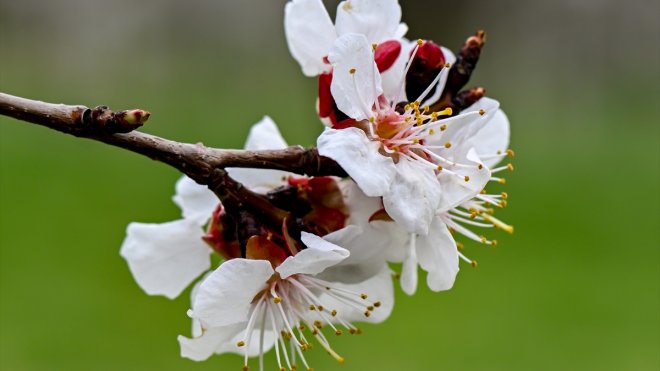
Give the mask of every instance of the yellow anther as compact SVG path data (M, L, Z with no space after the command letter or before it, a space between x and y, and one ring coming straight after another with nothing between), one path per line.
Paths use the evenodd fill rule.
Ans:
M323 327L323 323L322 325L321 321L317 320L315 322L314 320L314 325L316 328L321 329Z
M245 343L242 339L241 341L238 341L236 345L238 346L236 347L242 347L246 344Z
M488 240L487 239L485 236L481 236L479 237L481 242L483 243L487 243Z
M404 107L404 108L406 111L410 109L411 108L410 104L406 104Z
M479 112L479 113L481 116L485 115L486 111L484 109L480 109Z
M508 157L514 157L515 153L513 150L509 149L506 152Z
M350 328L349 330L349 334L353 335L357 333L357 330L354 328Z
M464 178L465 182L469 182L470 178L469 176L465 176Z
M480 192L480 194L487 194L487 191L484 189L483 188Z
M356 73L356 68L352 68L349 70L349 74L353 75L354 74Z
M360 297L364 300L366 300L368 297L368 295L363 293L359 295L361 296Z
M250 368L246 365L245 364L242 368L242 371L248 371L249 369Z
M500 150L496 151L497 156L498 155L501 155L503 153L501 152L503 151Z
M490 244L494 247L498 246L497 245L497 240L492 240Z
M442 131L446 130L447 126L448 125L444 124L440 126L440 130Z
M444 66L447 68L450 68L451 66L451 64L450 63L446 63Z
M509 171L513 171L514 169L514 168L513 164L509 163L508 165L507 163L507 168Z
M335 331L335 333L338 337L339 336L343 334L342 330L338 329Z
M276 296L273 298L273 302L276 304L280 303L282 300L279 296Z
M307 328L305 326L301 324L302 325L298 325L300 326L298 327L300 331L303 331Z
M506 179L504 178L500 178L498 181L498 183L502 184L506 184Z
M507 199L508 197L508 193L504 192L502 192L501 195L502 199Z
M456 242L457 248L459 250L463 250L464 248L464 244L460 242Z
M368 305L367 310L372 311L374 310L374 306L369 306Z
M399 272L397 272L392 275L394 279L399 280L401 277L401 273Z
M416 119L417 125L421 125L423 124L423 120L422 118L418 118Z
M479 164L478 167L479 170L482 170L484 168L483 164Z
M472 260L471 262L471 266L474 268L475 268L479 265L478 264L476 260Z
M417 45L420 46L423 44L423 40L422 39L418 39L417 41Z
M376 307L377 308L381 306L381 302L379 301L378 301L373 304L375 308Z
M450 142L446 142L444 145L445 148L449 149L452 145Z
M369 120L369 122L374 123L375 121L375 117L370 117Z
M499 207L503 208L507 206L507 201L505 200L501 200L498 205Z
M439 164L436 168L437 171L442 171L443 169L444 168L440 165Z
M324 309L324 307L322 306L317 306L318 311L323 311Z
M309 310L313 311L317 308L312 304L311 305L310 303Z
M451 107L448 107L444 109L443 110L438 112L440 115L449 115L449 116L453 114L453 111Z
M471 213L470 215L470 219L474 219L476 218L478 214L476 213Z
M333 317L337 315L337 310L334 310L334 308L331 312L331 314Z
M370 317L371 313L370 311L365 311L364 313L365 317Z
M433 135L435 132L433 129L429 129L429 135Z
M428 112L430 110L430 106L429 105L425 105L423 108L424 113L425 112Z
M372 43L372 50L375 51L376 51L376 50L378 46L378 44L376 43Z

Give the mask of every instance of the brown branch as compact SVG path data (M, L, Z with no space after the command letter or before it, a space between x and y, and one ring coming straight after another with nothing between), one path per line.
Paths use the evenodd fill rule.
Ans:
M172 166L201 184L208 185L210 176L214 169L233 167L276 169L311 176L330 175L347 176L334 160L319 155L315 148L305 149L299 146L293 146L285 149L254 151L209 148L201 144L182 143L132 130L145 123L150 114L142 110L133 110L114 112L103 106L92 109L87 107L47 103L0 93L0 114L43 126L65 133L84 138L92 139L135 152Z
M344 171L331 159L320 156L315 148L305 149L299 146L295 146L280 150L251 151L208 148L201 144L182 143L139 132L133 130L143 125L150 116L149 112L137 109L117 112L112 112L108 107L102 106L91 109L84 106L75 106L42 102L0 93L0 114L46 127L79 137L95 140L141 154L174 167L200 184L206 185L229 207L237 210L247 208L264 217L274 226L279 227L290 218L289 213L272 205L266 197L251 191L229 177L224 168L233 167L276 169L312 176L325 175L346 176Z

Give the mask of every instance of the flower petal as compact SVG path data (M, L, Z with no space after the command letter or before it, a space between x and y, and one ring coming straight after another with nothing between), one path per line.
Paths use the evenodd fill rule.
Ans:
M151 295L163 295L171 299L176 297L199 275L210 268L210 257L211 249L202 241L203 231L199 225L189 220L183 219L166 223L158 224L132 223L128 225L126 237L121 247L120 254L128 262L129 268L139 286L147 293Z
M338 36L352 33L365 35L367 39L370 43L378 43L386 39L393 38L399 29L401 17L401 8L396 0L348 0L342 2L338 5L336 19L336 28Z
M489 170L486 166L478 167L480 160L474 149L470 149L466 155L462 157L456 157L452 160L455 161L455 165L447 165L444 170L438 175L438 180L440 184L441 198L436 212L445 212L474 197L483 189L490 179L491 175Z
M406 247L406 255L403 262L400 280L401 287L404 292L409 295L413 295L416 291L418 280L417 264L418 265L416 246L415 248L417 235L413 232L410 236L410 240Z
M267 281L274 272L269 262L264 260L253 260L237 258L223 262L215 271L204 280L195 299L192 312L193 318L200 319L204 328L224 326L247 320L251 303L257 293L265 287Z
M292 175L291 173L283 171L267 169L239 168L227 168L227 171L231 177L255 192L266 192L283 184L283 180ZM269 116L265 116L261 121L252 126L244 147L247 150L258 150L283 149L288 146L273 120Z
M205 186L201 185L184 175L177 182L175 188L175 194L172 201L181 208L183 218L188 219L202 226L209 220L213 212L219 203L217 196Z
M294 0L286 3L284 26L288 46L293 57L297 60L306 76L314 76L326 71L330 68L323 60L327 55L336 37L335 28L321 0Z
M447 290L452 287L459 269L459 259L456 244L446 225L439 218L435 218L431 225L428 236L420 236L417 240L417 254L421 268L428 272L427 279L428 287L433 291L438 291Z
M301 237L302 242L308 247L299 252L294 256L290 256L280 265L275 269L283 279L295 274L309 274L313 275L322 272L327 268L337 264L349 256L349 251L332 243L326 241L322 238L310 233L302 232Z
M499 151L505 152L509 145L510 131L509 120L502 110L498 109L492 118L476 134L470 141L479 155L491 155L495 154ZM491 168L501 161L500 157L483 160L483 163L490 168Z
M318 138L317 143L319 154L334 159L351 177L365 194L372 197L381 196L388 191L396 173L395 165L391 158L383 156L378 152L381 143L369 140L364 132L356 128L348 128L339 130L327 128Z
M390 68L381 73L382 86L383 92L388 101L397 103L400 101L406 101L405 87L403 83L404 78L403 74L407 63L410 58L410 53L416 44L417 43L406 40L399 40L401 44L401 51L398 57Z
M329 53L328 58L334 67L331 85L331 92L337 106L343 113L356 120L362 120L372 116L372 107L378 96L382 95L381 79L375 62L371 45L363 35L355 34L347 34L337 39Z
M377 274L364 281L352 284L337 283L332 282L332 288L348 290L349 292L362 293L366 294L367 298L364 303L366 307L376 302L380 302L380 306L376 307L371 313L369 317L365 317L364 310L359 310L353 305L349 305L326 293L321 293L319 301L323 303L327 308L331 308L337 310L337 316L347 322L354 322L358 321L362 322L379 323L388 318L392 311L394 304L394 290L392 276L392 272L386 264L382 264Z
M196 361L202 361L207 359L215 353L225 353L226 349L235 344L233 340L236 335L246 328L246 322L220 327L212 327L204 331L200 336L192 338L187 338L183 336L179 335L177 339L180 345L181 356Z
M383 198L385 209L395 222L408 231L422 234L426 234L442 195L434 170L424 166L417 161L401 158L396 165L397 175L388 192Z
M343 247L350 252L350 256L338 264L326 270L319 276L328 281L348 283L354 283L363 281L377 274L385 263L382 249L388 243L387 239L388 233L382 233L370 227L365 222L365 229L355 225L349 225L341 229L322 237L327 241Z

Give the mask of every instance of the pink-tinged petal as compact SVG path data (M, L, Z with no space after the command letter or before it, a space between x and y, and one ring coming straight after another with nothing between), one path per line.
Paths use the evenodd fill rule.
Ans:
M509 145L510 131L509 120L502 110L498 109L494 115L476 134L471 140L472 145L480 156L485 155L493 155L499 152L505 153ZM495 157L497 158L484 159L482 163L491 168L501 161L501 157Z
M417 237L414 233L410 235L410 240L406 247L406 254L403 262L400 280L401 289L408 295L413 295L416 291L418 280L417 264L418 265L416 246L415 246Z
M322 272L326 269L337 264L349 256L349 251L332 243L326 241L322 238L310 233L302 232L301 237L302 242L307 246L307 248L288 258L280 265L275 269L283 279L295 274L309 274L314 275Z
M127 235L121 247L120 254L126 260L133 275L139 286L147 293L151 295L163 295L171 299L176 297L197 277L210 268L210 257L211 249L202 241L203 231L199 225L189 220L184 219L166 223L158 224L130 223L127 229Z
M384 40L394 38L399 30L401 17L401 9L397 0L347 0L340 3L337 9L336 24L336 28L338 36L352 33L365 35L370 43L378 43Z
M332 282L332 288L348 290L348 291L367 295L367 299L362 299L365 307L372 305L376 302L379 302L379 306L374 308L369 317L365 317L364 310L359 310L353 305L347 305L345 299L341 301L332 296L325 293L321 293L319 302L323 302L325 307L337 310L337 316L347 322L358 322L381 323L390 316L394 305L394 290L392 276L392 272L386 264L381 264L377 273L368 279L360 282L349 284Z
M371 45L363 35L353 34L347 34L338 38L330 51L328 58L334 67L331 88L332 95L339 110L353 119L362 120L372 116L372 107L378 96L382 95L381 80L380 75L377 70Z
M428 236L419 236L417 240L417 255L419 260L419 264L422 269L428 272L427 279L427 285L433 291L438 291L447 290L452 287L459 269L459 258L456 244L446 225L439 218L435 218L430 228Z
M327 71L330 67L324 61L336 37L335 28L321 0L294 0L287 3L285 7L285 20L284 24L287 43L292 56L297 60L306 76L315 76Z
M288 172L268 169L236 168L226 168L230 176L250 189L257 192L265 192L283 184L285 180L292 174ZM265 116L262 120L252 126L244 147L247 150L258 150L283 149L288 146L273 120L269 116Z
M384 207L393 220L407 231L422 234L426 234L439 203L441 196L441 191L433 168L427 168L418 161L401 158L396 165L397 175L388 192L383 198Z
M175 194L172 201L181 208L183 218L196 222L199 226L203 226L210 218L213 212L219 203L217 196L205 186L200 185L191 179L184 175L177 182L175 188Z
M266 282L274 272L269 262L264 260L253 260L237 258L223 262L212 274L207 277L201 285L193 304L193 318L200 319L204 328L226 326L247 320L251 304L257 293L266 287Z
M372 197L381 196L388 192L396 174L396 169L392 159L379 153L380 143L375 141L370 141L362 130L355 128L348 128L340 130L327 129L318 137L317 144L319 154L334 159L352 178L366 195Z

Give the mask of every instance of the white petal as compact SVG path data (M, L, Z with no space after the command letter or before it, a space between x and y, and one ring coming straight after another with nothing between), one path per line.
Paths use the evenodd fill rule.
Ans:
M132 274L140 287L147 293L151 295L163 295L171 299L176 297L199 275L210 268L210 257L211 249L202 241L203 231L199 225L189 220L184 219L166 223L158 224L132 223L128 225L126 237L121 247L120 254L127 261Z
M433 291L438 291L447 290L452 287L459 269L459 259L456 244L447 227L439 218L435 218L427 236L419 236L417 240L417 253L420 267L428 272L427 279L428 287Z
M491 155L495 154L499 151L505 152L508 148L509 144L510 132L509 120L502 110L498 109L494 115L470 141L479 155ZM491 168L502 160L497 156L496 158L488 159L483 160L484 164Z
M372 47L363 35L353 34L348 34L338 38L333 45L328 57L334 68L331 86L331 93L339 109L348 116L357 120L363 120L373 115L372 107L378 96L382 95L381 79L374 60Z
M373 197L384 195L389 189L391 184L395 177L396 171L393 159L379 154L380 142L370 141L364 132L356 128L349 128L338 130L328 128L318 137L317 144L319 154L329 157L335 160L357 184L366 195Z
M229 175L234 179L254 191L264 193L283 184L285 179L293 174L283 171L267 169L237 168L227 168ZM265 116L261 121L252 126L244 147L247 150L258 150L283 149L288 146L273 120L269 116Z
M382 233L370 227L366 222L364 228L354 225L349 225L341 229L322 237L327 241L343 247L350 252L350 256L338 264L328 269L322 273L320 277L328 281L350 283L361 282L377 274L385 263L383 250L388 244L388 233Z
M409 232L413 232L421 234L426 234L439 203L441 196L440 188L433 169L427 168L416 161L403 158L396 165L397 175L388 193L384 195L383 202L386 210L393 220Z
M418 263L417 258L417 253L415 245L417 236L414 233L410 235L410 240L406 248L406 256L403 262L400 280L401 287L404 292L409 295L413 295L416 290L418 281L417 266Z
M279 149L283 149L288 146L274 121L268 116L264 116L261 121L258 122L252 126L249 133L245 144L244 149L249 150L260 150Z
M475 136L495 115L498 111L499 107L499 102L489 98L483 97L473 105L464 110L458 115L447 120L447 129L438 137L443 143L450 142L453 144L465 144ZM474 114L482 109L485 111L484 115Z
M299 252L294 256L290 256L281 264L276 269L282 278L286 278L294 274L317 274L329 267L337 264L349 256L349 251L332 243L326 241L322 238L310 233L302 232L301 237L302 242L308 247Z
M367 197L364 193L354 181L350 179L340 180L339 185L342 191L345 203L349 210L349 217L346 223L349 225L353 224L362 226L368 223L370 218L374 213L382 208L382 203L380 197Z
M365 302L365 307L372 304L377 301L380 301L380 306L374 309L369 317L364 316L364 310L358 310L354 306L346 304L325 293L321 294L319 302L321 302L328 308L337 310L338 316L344 320L350 322L354 322L358 321L362 322L379 323L384 321L391 314L394 303L394 291L392 279L392 272L386 264L382 264L377 274L366 280L355 284L332 283L332 288L343 289L353 292L367 294L368 296Z
M335 28L321 0L294 0L287 3L285 7L285 19L284 24L287 43L292 56L297 60L306 76L315 76L325 71L330 67L322 60L328 53L336 37Z
M213 212L219 203L217 196L205 186L200 185L191 179L184 175L177 182L175 188L176 192L173 198L174 203L178 205L182 211L182 216L186 219L193 221L202 227L210 218Z
M401 51L398 57L392 66L381 74L382 85L383 93L389 101L408 101L405 92L405 84L402 83L404 78L404 73L407 62L410 57L410 53L416 44L417 43L406 40L400 40L401 46Z
M336 29L339 36L352 33L365 35L370 43L377 43L387 39L394 38L400 26L401 14L401 9L397 0L348 0L340 3L337 9L336 22Z
M463 157L458 157L453 160L459 164L472 166L468 168L450 165L446 165L445 169L458 173L459 176L455 175L443 170L438 176L438 180L440 184L441 198L436 212L444 212L470 199L478 194L485 186L488 182L491 176L489 169L485 166L481 169L475 166L481 162L473 148Z
M229 325L247 320L251 303L257 293L265 287L267 281L274 272L269 262L264 260L252 260L239 258L223 262L214 272L205 279L201 286L193 304L193 317L199 319L205 327L216 327Z
M191 339L180 335L178 339L180 346L181 356L196 361L202 361L207 359L212 355L216 353L223 353L226 349L235 344L233 340L236 335L246 328L247 323L239 323L221 327L214 327L207 329L199 336Z

